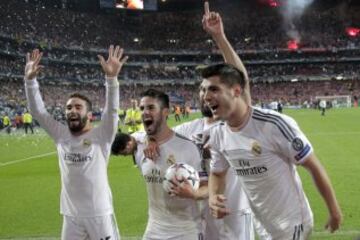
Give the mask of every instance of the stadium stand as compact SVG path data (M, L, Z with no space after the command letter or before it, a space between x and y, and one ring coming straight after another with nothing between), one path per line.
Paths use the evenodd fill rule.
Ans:
M44 64L46 68L40 78L45 102L57 113L69 93L64 91L62 85L71 85L74 92L80 90L92 93L95 110L101 113L103 88L103 77L97 61L96 54L105 54L105 47L114 42L121 44L130 58L121 76L122 85L128 86L121 89L121 99L130 99L149 86L154 85L171 94L173 98L189 103L195 107L197 103L197 85L200 81L198 71L205 65L218 62L222 59L211 40L201 30L201 9L173 12L144 12L138 14L71 11L57 7L44 6L41 2L3 0L0 6L0 46L0 79L4 83L0 91L0 112L11 112L13 116L26 106L23 90L22 78L25 52L37 47L44 51ZM252 92L254 103L268 103L275 100L280 100L287 105L301 105L315 101L315 96L324 95L349 95L357 98L360 94L359 84L360 68L360 37L351 37L344 31L346 22L358 20L359 5L347 10L346 19L339 19L338 8L334 7L324 9L320 8L308 9L297 27L302 38L297 49L290 49L287 44L290 39L281 28L282 19L275 9L263 8L254 10L253 6L234 3L219 8L223 14L229 40L233 43L246 65L252 82Z

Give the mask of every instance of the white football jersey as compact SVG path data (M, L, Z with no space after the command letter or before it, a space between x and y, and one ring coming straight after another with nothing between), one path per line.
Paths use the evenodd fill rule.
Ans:
M79 136L72 135L68 127L57 121L47 112L40 94L38 82L36 80L26 81L25 82L27 98L30 110L34 117L53 139L56 145L58 154L62 185L61 187L60 210L63 215L75 217L92 217L109 215L113 213L112 196L108 181L107 170L111 145L116 134L118 118L117 111L119 104L119 85L117 80L107 80L106 84L107 94L106 104L100 124L86 133Z
M143 151L146 146L146 132L137 132L131 135L137 140L137 150L135 154L135 158L141 172L145 181L148 195L149 217L147 226L144 237L146 239L169 239L182 236L186 233L193 233L197 236L200 232L199 228L200 220L200 213L195 200L176 197L172 197L164 190L162 185L165 173L168 167L175 163L185 163L194 167L197 171L201 171L201 161L199 150L193 142L186 138L175 133L167 142L159 145L160 155L155 161L145 158Z
M228 169L226 176L226 184L224 194L227 198L226 205L230 210L232 216L238 216L240 217L226 217L221 220L216 220L216 223L214 223L218 229L217 234L213 231L206 237L213 239L230 239L229 235L230 236L237 235L232 233L238 233L244 231L243 229L238 229L242 225L238 223L241 221L240 216L245 214L251 212L248 200L240 184L237 180L235 172L233 169ZM177 126L172 129L180 134L189 138L196 143L200 145L199 148L202 149L204 140L208 138L211 129L221 123L220 121L214 122L210 124L206 124L205 118L200 118ZM210 159L203 158L202 167L209 168L205 166L210 164ZM210 221L210 229L213 225L214 218L211 216L205 220ZM253 231L251 228L247 231ZM208 203L208 199L204 201ZM207 208L204 209L206 212Z
M303 191L301 181L296 169L296 165L301 164L313 151L311 144L299 128L295 121L291 118L271 110L264 110L255 108L251 108L251 115L247 124L240 131L234 132L225 124L219 125L211 129L210 138L210 142L212 153L211 171L216 172L222 172L230 166L236 171L238 178L246 193L250 202L251 207L256 217L266 229L273 239L283 239L284 233L293 233L295 227L305 223L312 222L312 213L307 199Z

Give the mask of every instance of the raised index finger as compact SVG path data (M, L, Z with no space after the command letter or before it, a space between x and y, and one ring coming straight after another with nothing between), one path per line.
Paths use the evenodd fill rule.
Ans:
M207 1L205 1L204 6L205 15L208 16L210 11L209 8L209 2Z

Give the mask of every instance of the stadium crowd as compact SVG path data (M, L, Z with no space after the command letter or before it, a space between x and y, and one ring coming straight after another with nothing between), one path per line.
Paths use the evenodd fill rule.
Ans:
M99 114L102 110L104 90L103 83L103 75L98 65L96 55L106 53L104 47L113 42L120 42L130 57L120 76L123 85L128 86L121 88L122 103L124 108L130 104L128 100L135 97L151 84L171 95L173 100L189 104L193 107L197 106L197 85L201 79L198 70L205 65L222 61L222 57L217 51L211 39L201 31L201 10L195 10L176 12L144 12L132 15L121 12L115 14L78 12L32 4L27 1L16 1L4 0L0 7L0 44L0 80L4 83L0 91L0 113L7 113L13 117L18 113L24 111L26 104L23 89L22 79L25 53L34 48L38 47L44 51L44 64L46 69L39 77L43 90L44 99L51 112L59 119L63 118L62 111L64 102L69 93L64 87L70 85L73 92L78 91L89 92L94 102L94 111ZM255 104L268 103L281 100L285 105L301 105L305 102L314 102L314 97L321 95L350 95L356 99L360 94L358 81L360 76L359 67L360 37L349 37L344 30L344 19L338 19L337 9L332 8L320 11L312 10L306 12L298 26L302 38L299 50L288 50L286 44L289 39L281 26L282 19L275 9L264 9L257 11L248 11L249 7L239 4L220 6L228 37L244 61L252 82L252 96ZM358 7L348 9L347 19L357 18Z
M18 1L4 0L0 7L0 21L4 24L0 25L0 35L9 36L20 41L37 41L41 46L54 47L73 47L83 49L101 49L113 42L118 42L127 49L138 50L210 50L215 48L207 36L200 31L201 27L200 19L202 14L200 10L195 10L179 12L148 12L132 16L121 12L111 15L80 12L72 12L64 9L52 8L31 4L27 1ZM245 50L286 48L286 44L289 39L282 28L283 20L277 9L263 9L259 11L248 11L249 7L238 4L221 6L221 10L224 22L227 27L228 36L231 42L235 43L235 48ZM359 38L351 38L345 32L344 19L338 19L337 9L332 9L320 11L307 11L303 17L301 23L297 27L301 36L301 43L302 47L323 48L353 48L359 45ZM350 8L347 13L347 20L357 16L358 8Z

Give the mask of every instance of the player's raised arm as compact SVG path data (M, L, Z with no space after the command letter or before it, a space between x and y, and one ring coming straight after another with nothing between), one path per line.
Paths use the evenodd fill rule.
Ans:
M58 135L63 131L64 126L58 122L48 113L46 109L39 90L39 85L36 79L39 73L44 67L39 64L43 55L37 48L30 53L27 53L26 58L26 62L24 75L26 96L29 109L32 115L49 134L51 136L56 140Z
M119 107L119 83L117 78L123 66L129 57L123 55L123 49L118 46L115 47L111 45L108 51L108 57L106 61L103 56L99 55L98 56L101 67L105 74L106 82L106 101L101 123L99 127L102 131L102 139L107 142L112 142L115 136L118 124L118 117L117 110Z
M209 7L209 3L206 1L204 4L204 13L202 21L203 29L209 34L210 34L213 39L216 43L223 56L225 62L233 65L240 70L244 74L246 82L245 88L247 95L247 103L250 104L251 102L250 91L249 80L246 68L238 55L231 45L226 36L224 31L223 22L221 17L219 13L212 11L210 11Z

